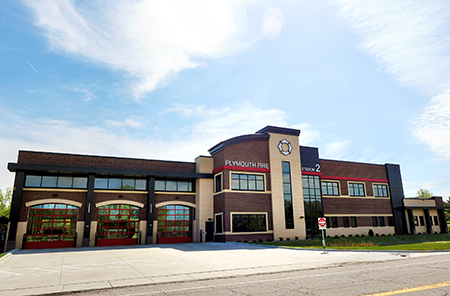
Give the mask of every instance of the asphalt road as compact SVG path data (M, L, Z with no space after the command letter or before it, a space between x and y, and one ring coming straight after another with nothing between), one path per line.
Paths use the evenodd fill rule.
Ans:
M239 276L217 279L173 283L155 284L103 290L89 291L70 293L70 295L98 295L131 296L158 295L290 295L369 295L377 293L384 293L380 295L450 295L450 253L437 256L430 256L391 261L368 263L350 263L332 267L246 276ZM68 293L62 293L56 295L68 295Z

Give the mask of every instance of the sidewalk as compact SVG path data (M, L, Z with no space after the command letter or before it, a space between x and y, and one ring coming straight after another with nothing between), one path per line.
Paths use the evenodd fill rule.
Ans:
M59 292L97 289L156 283L183 281L287 271L330 266L346 263L384 261L389 260L399 260L409 257L416 257L438 255L440 253L421 253L401 254L393 252L329 252L324 255L322 250L302 250L268 247L238 243L190 243L188 244L109 247L64 249L31 250L17 251L0 259L0 295L35 295Z

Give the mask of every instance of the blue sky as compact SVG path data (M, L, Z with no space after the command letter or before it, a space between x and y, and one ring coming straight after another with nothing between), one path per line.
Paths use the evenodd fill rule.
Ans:
M413 196L420 187L447 198L450 194L450 4L446 1L291 1L198 1L83 1L5 0L0 7L0 122L0 162L4 164L0 172L0 188L12 187L14 175L6 170L7 163L17 161L17 150L31 150L188 161L193 161L196 156L208 154L207 150L217 143L230 137L253 132L269 124L301 129L300 144L319 147L321 158L377 163L397 163L401 166L406 196Z

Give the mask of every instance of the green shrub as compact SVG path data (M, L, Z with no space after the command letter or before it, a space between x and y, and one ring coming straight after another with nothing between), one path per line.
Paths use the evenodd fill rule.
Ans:
M290 238L286 238L287 241L290 241Z
M372 229L369 229L368 234L368 236L373 237L374 235L374 233Z
M279 241L283 241L283 237L279 237Z
M300 239L296 236L295 239L296 240Z

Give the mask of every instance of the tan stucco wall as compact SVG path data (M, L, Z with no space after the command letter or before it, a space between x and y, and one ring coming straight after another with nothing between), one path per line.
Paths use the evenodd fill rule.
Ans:
M385 235L391 234L391 235L395 234L395 228L393 227L357 227L355 228L329 228L326 230L326 234L333 237L334 235L340 236L344 235L347 236L351 234L353 236L358 235L362 236L360 235L368 236L368 233L371 228L376 236L376 234L380 235L384 234Z
M435 200L431 199L427 199L421 200L423 199L417 199L405 198L403 200L405 207L436 207L436 205Z
M97 221L91 221L90 230L90 240L89 245L90 247L95 246L95 234L97 230Z
M76 226L77 238L76 247L82 247L83 238L84 232L84 228L85 222L83 221L77 221Z
M141 231L141 239L140 243L141 245L145 244L146 238L147 222L147 220L142 220L140 221L139 222L139 231Z
M284 237L284 239L289 238L294 239L296 236L302 239L306 237L306 232L304 219L300 219L300 216L304 216L304 207L300 158L299 143L299 138L296 136L270 133L269 148L271 177L273 228L275 238ZM286 161L290 163L292 196L294 223L294 229L285 229L285 218L283 186L282 171L282 161ZM280 141L284 139L288 140L292 146L292 152L286 156L280 153L278 146Z
M213 196L213 179L196 179L196 203L195 220L193 224L193 242L200 242L200 230L202 230L203 235L202 240L204 243L205 239L205 222L209 219L214 219ZM213 170L214 161L215 160L211 157L200 156L195 159L196 163L196 171L199 173L206 173L211 174Z
M17 230L16 235L16 248L18 249L22 249L23 237L23 236L26 232L27 222L18 222Z

